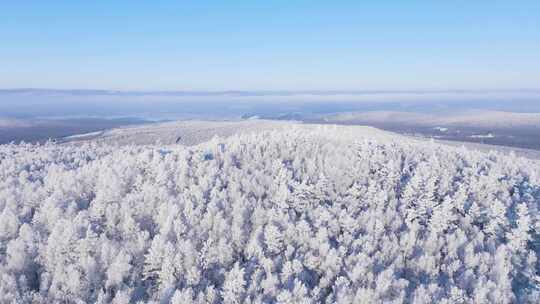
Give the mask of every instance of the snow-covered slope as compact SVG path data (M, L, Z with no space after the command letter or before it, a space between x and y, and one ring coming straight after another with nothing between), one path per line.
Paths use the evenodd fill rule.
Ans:
M284 122L265 120L216 121L204 121L189 120L185 121L178 121L150 124L113 129L89 136L73 136L63 139L69 142L85 141L90 140L95 142L106 143L116 145L124 145L133 144L137 145L160 144L171 144L194 145L207 141L215 136L227 137L235 134L256 132L266 130L286 128L292 125L292 122Z
M64 144L0 146L0 303L218 303L388 303L392 302L437 303L538 303L540 283L539 244L540 162L496 153L476 152L429 142L411 140L367 127L339 127L291 124L284 128L234 134L192 146L173 144L135 145L112 145L103 140Z
M462 126L488 128L508 128L525 127L540 128L540 113L522 113L495 111L491 111L469 110L471 111L457 112L425 113L409 112L387 111L356 112L342 113L332 115L328 115L324 117L327 122L334 122L338 123L359 121L366 123L391 123L409 125L438 126L436 125L449 126Z
M236 134L246 134L269 130L280 130L302 125L303 128L319 128L317 124L311 125L293 121L279 121L251 119L236 121L203 121L191 120L149 124L119 128L96 132L75 135L63 138L60 142L71 144L78 144L90 141L109 144L117 146L126 145L180 144L190 146L205 142L216 136L227 137ZM519 156L535 159L540 159L540 151L529 149L455 141L437 140L435 142L453 146L463 146L469 149L487 152L494 151L506 154L514 153ZM365 126L352 126L345 128L362 135L367 132L372 135L376 134L399 141L424 141L426 138L399 135L399 134ZM336 128L343 129L343 126L328 126L328 128Z

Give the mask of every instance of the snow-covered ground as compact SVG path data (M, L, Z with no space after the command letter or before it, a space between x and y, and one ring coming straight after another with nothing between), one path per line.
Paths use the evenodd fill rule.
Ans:
M103 134L103 131L94 131L96 132L91 132L87 133L79 134L68 136L63 138L63 140L68 141L77 140L88 139L92 139L97 137Z
M30 145L0 145L0 303L394 303L538 303L540 299L540 211L540 161L502 153L476 151L403 136L368 127L351 126L309 125L251 120L239 122L183 122L113 130L92 138L60 144Z
M297 127L301 125L305 128L321 128L322 126L290 121L281 121L251 119L235 121L199 121L195 120L167 122L120 128L72 136L64 138L62 142L75 143L91 141L116 145L122 145L133 144L137 145L160 144L179 144L189 146L199 144L209 140L214 136L227 137L236 134L242 134L268 130L276 130ZM495 151L506 154L513 153L519 156L536 159L540 159L540 151L528 149L474 143L443 140L436 140L436 142L452 146L465 147L471 150L477 150L486 152ZM338 130L348 130L361 134L370 133L405 141L414 140L424 141L425 139L417 136L413 137L385 131L365 126L338 126L328 125L327 128L334 128Z
M440 144L454 147L458 147L473 151L488 153L492 151L498 153L505 155L515 155L519 157L522 157L535 160L540 160L540 150L520 148L498 145L493 145L481 143L467 142L451 140L440 139L435 137L429 138L424 136L420 134L416 135L400 135L396 134L396 136L402 136L406 138L405 140L412 140L428 142L432 141L437 144Z
M448 128L444 127L434 127L434 129L444 133L445 132L449 131L448 130Z
M266 130L286 128L294 124L293 122L285 122L265 120L255 120L221 121L200 121L194 120L159 123L113 129L89 136L82 136L79 138L72 136L64 139L69 142L77 142L90 140L95 142L112 144L117 145L125 145L132 144L137 145L162 144L166 145L171 144L180 144L189 146L205 142L215 136L226 137L236 134L250 132L256 132Z
M483 139L488 138L492 138L496 137L491 133L487 133L489 134L476 134L469 136L472 138L478 138Z
M333 122L362 121L366 123L390 123L409 124L429 126L463 126L489 128L530 127L536 127L540 126L540 113L519 113L513 112L469 110L470 111L453 112L427 113L409 112L387 111L353 112L335 114L325 116L326 121Z

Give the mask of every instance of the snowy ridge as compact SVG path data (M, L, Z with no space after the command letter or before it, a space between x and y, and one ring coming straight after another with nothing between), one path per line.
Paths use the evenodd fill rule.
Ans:
M75 140L75 139L79 140L83 139L94 138L103 134L103 131L94 131L96 132L91 132L79 134L68 136L63 138L63 140Z
M404 124L429 125L462 126L469 126L489 128L514 127L538 127L540 124L540 113L518 113L498 111L478 110L470 110L468 111L459 112L427 113L404 112L392 111L378 111L341 113L325 117L326 121L333 122L342 122L359 120L366 123L373 123L390 122Z
M540 162L494 152L486 153L397 137L371 128L292 125L287 128L218 138L190 147L182 145L133 145L115 146L102 142L83 142L76 145L0 145L0 303L137 303L375 303L379 302L448 303L536 303L540 300L539 253Z
M291 126L293 122L288 122L252 119L254 120L224 121L199 121L195 120L181 121L177 121L137 126L133 126L108 130L97 136L82 138L73 138L71 139L91 140L97 142L118 145L128 145L171 144L194 145L207 141L215 136L225 137L240 133L245 133L284 128Z

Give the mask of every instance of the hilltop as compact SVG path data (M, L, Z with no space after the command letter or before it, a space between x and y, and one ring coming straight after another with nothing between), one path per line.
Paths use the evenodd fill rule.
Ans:
M59 144L31 145L0 145L0 303L98 302L130 303L139 301L153 303L304 303L413 302L418 303L539 302L539 245L540 162L497 152L488 153L407 138L368 127L357 127L281 124L279 128L254 126L241 131L182 144L167 134L165 143L114 144L115 139L131 132L139 138L151 138L150 132L115 131L115 136Z

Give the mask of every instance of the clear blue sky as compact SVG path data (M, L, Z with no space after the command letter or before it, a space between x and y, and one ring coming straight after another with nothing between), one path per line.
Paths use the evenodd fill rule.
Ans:
M32 87L69 89L74 88L161 90L284 89L445 89L540 88L540 1L298 1L3 1L0 10L0 88Z

